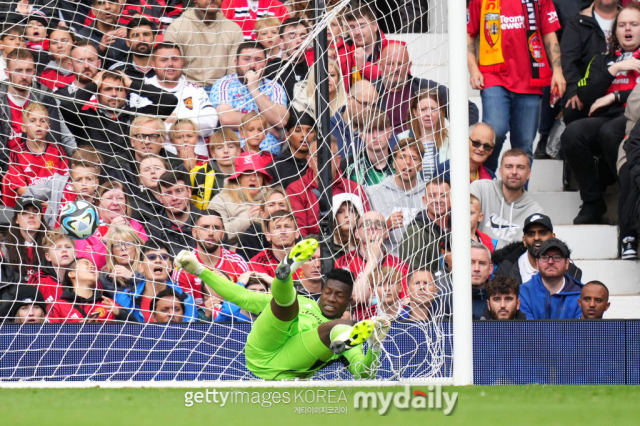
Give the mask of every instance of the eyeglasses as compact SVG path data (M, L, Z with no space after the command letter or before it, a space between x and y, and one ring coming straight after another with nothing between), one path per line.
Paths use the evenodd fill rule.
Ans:
M137 139L142 140L146 139L152 142L156 142L160 139L161 135L156 133L149 134L145 134L137 133L139 134L134 134L133 137Z
M474 149L482 148L485 152L492 152L495 146L487 143L483 143L479 141L474 140L470 138L469 139Z
M111 246L115 249L121 249L125 250L135 245L133 242L118 242L120 243L115 243Z
M373 228L376 230L384 230L386 229L386 225L383 221L377 220L365 220L357 227L360 228L366 228L368 229Z
M553 260L553 262L559 262L565 259L562 255L558 254L556 254L551 256L547 255L540 255L538 259L544 262L548 262L551 260Z
M168 253L164 253L158 254L152 253L146 255L146 258L151 261L154 261L160 257L163 260L168 260L170 256L169 255Z

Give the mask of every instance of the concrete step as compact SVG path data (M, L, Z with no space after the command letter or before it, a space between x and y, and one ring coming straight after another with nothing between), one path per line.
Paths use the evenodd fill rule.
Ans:
M529 194L541 205L545 214L551 218L554 225L572 224L575 217L579 212L582 202L578 192L568 191L570 192L533 192ZM604 223L613 224L617 224L617 205L618 197L617 193L608 192L604 194L608 209L603 219Z
M636 319L640 318L640 295L621 295L610 297L610 308L605 312L604 317L606 319Z
M575 264L583 271L582 280L583 284L594 279L602 282L609 288L610 294L615 295L635 294L640 295L640 261L622 260L582 260L576 259Z
M604 225L560 225L556 226L554 221L554 230L556 237L565 242L572 251L571 259L585 259L589 260L606 259L618 259L618 249L617 245L618 237L618 229L616 226Z
M561 160L535 160L533 161L531 178L529 182L528 190L532 193L537 192L563 192L563 187L562 183L563 163Z

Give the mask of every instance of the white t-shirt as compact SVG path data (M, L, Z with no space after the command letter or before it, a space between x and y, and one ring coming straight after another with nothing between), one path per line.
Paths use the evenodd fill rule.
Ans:
M607 43L607 51L609 47L609 40L612 33L612 29L613 23L615 19L605 19L598 15L594 8L593 14L594 18L602 30L605 36Z
M524 283L530 280L533 276L539 272L537 269L532 266L529 260L527 251L520 256L518 260L518 264L522 281Z

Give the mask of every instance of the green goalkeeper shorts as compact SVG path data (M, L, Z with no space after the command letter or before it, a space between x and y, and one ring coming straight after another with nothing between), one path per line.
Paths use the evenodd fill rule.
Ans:
M257 377L268 380L276 380L302 378L310 377L317 370L324 366L334 355L321 340L316 327L300 332L298 318L291 321L282 321L275 317L269 305L260 315L254 323L251 331L248 336L245 353L247 368Z

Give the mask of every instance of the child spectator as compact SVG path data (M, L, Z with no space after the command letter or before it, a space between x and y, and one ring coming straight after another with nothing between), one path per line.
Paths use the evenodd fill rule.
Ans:
M272 163L274 158L272 154L267 151L262 151L261 146L266 136L267 121L261 114L254 112L246 113L241 120L241 125L239 131L242 141L244 152L261 155L264 161L264 165L267 166Z
M375 269L369 277L369 281L375 300L372 306L375 311L373 315L382 316L390 320L394 320L400 317L405 310L400 295L404 293L404 289L403 285L404 277L402 272L398 268L387 265L383 265Z
M27 187L40 181L51 179L55 174L68 175L68 169L66 156L61 148L55 143L47 141L47 135L50 129L49 122L49 115L46 107L39 103L31 102L22 111L23 122L22 127L23 134L18 143L17 150L10 152L10 162L8 170L3 179L3 199L6 206L13 207L17 198L25 194Z
M258 315L250 312L234 304L227 301L223 301L219 314L215 317L215 322L254 322ZM252 291L265 293L269 293L269 286L272 278L261 274L248 272L240 277L238 283L244 283L246 289Z
M199 133L198 132L198 127L193 120L186 118L178 118L171 126L168 134L170 142L175 148L178 156L182 159L185 170L191 171L194 167L202 165L207 162L208 158L204 156L195 154L195 149L198 142Z
M60 28L52 31L49 37L49 44L50 60L43 72L39 73L38 81L53 92L74 82L76 77L73 72L71 54L71 50L75 42L74 37L70 31Z
M295 218L292 212L285 210L279 210L272 213L263 223L263 229L267 240L270 244L270 247L265 249L252 258L249 263L250 271L265 273L271 277L275 277L275 273L276 269L280 263L289 253L300 236ZM302 279L302 272L300 268L297 272L292 273L292 279L297 280Z
M261 44L265 49L267 56L267 60L274 58L280 58L282 55L281 39L279 33L279 28L282 22L277 18L272 16L268 16L258 20L256 23L254 32L255 40Z
M145 223L162 212L163 208L160 197L160 192L158 184L161 176L167 171L171 169L169 164L164 158L154 155L147 155L141 159L139 167L139 173L138 186L136 187L135 196L131 196L132 219Z
M37 10L33 10L31 14L27 18L27 25L25 31L25 36L27 47L30 50L34 51L34 55L41 51L45 51L49 50L49 41L47 38L47 28L49 24L49 21L41 11Z
M156 323L180 323L184 321L185 308L184 301L185 294L179 294L169 287L157 294L150 307L152 314L151 322Z
M210 200L219 193L224 186L224 180L234 173L234 166L236 157L241 153L240 138L237 133L229 129L220 129L211 136L209 143L209 150L210 160L206 163L190 170L190 177L192 189L192 201L195 206L202 210L206 210Z
M65 273L70 264L75 261L75 248L74 241L68 236L64 234L59 230L47 231L42 240L41 246L48 265L42 267L35 273L30 276L28 283L38 288L44 299L45 303L49 306L62 297L63 289L61 285Z
M104 292L111 297L115 297L116 292L121 292L127 290L134 290L137 278L136 273L139 269L140 264L142 260L142 253L141 246L144 244L142 240L134 229L128 226L116 226L111 227L105 236L107 253L106 256L106 264L100 273L99 280L101 286Z
M23 39L24 31L24 27L19 24L8 22L6 22L3 26L0 36L0 49L1 53L0 60L0 81L4 81L8 79L5 70L7 66L6 59L9 53L17 48L26 48L26 44Z
M23 285L18 287L14 300L8 300L3 303L11 305L7 318L18 324L40 324L45 321L46 309L43 296L36 287Z
M202 282L201 291L204 302L202 307L198 308L198 322L210 323L214 321L221 309L224 299L219 296L213 289ZM229 279L228 275L221 271L213 270L213 272L226 278Z
M336 259L356 249L357 248L356 231L356 225L359 219L364 213L364 209L362 201L357 195L349 193L341 193L333 196L333 204L332 202L334 223L333 245L332 257Z
M484 214L482 212L482 207L479 198L471 194L470 196L470 200L471 228L471 242L478 242L484 244L493 254L494 248L494 244L492 239L486 234L478 230L478 227L484 218Z
M102 295L101 291L97 289L98 277L98 271L93 261L87 258L80 258L71 264L65 273L62 283L63 289L62 297L55 302L48 315L49 322L56 323L103 322L128 321L130 317L129 312L110 299Z

